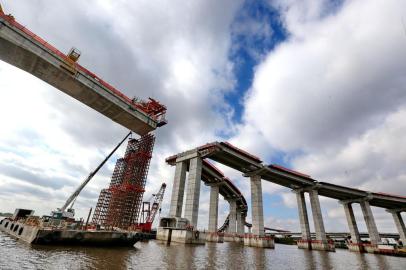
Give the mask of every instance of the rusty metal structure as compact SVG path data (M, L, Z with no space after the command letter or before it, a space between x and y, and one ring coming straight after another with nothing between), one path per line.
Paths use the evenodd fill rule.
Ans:
M136 139L130 139L127 146L124 157L117 160L111 179L109 188L101 190L95 210L92 223L104 226L116 227L127 230L133 229L137 226L148 172L154 144L155 138L153 134L148 134Z

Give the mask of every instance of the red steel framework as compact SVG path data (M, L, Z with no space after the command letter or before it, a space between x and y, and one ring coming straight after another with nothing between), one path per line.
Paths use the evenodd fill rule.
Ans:
M114 169L109 188L101 191L95 210L92 222L99 225L115 227L123 229L132 229L138 222L145 186L154 144L155 138L153 134L147 134L138 139L130 139L128 143L124 157L118 160Z

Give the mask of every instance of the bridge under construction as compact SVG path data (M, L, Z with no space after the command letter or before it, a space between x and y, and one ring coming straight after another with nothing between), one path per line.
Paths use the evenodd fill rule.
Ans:
M6 15L0 8L0 59L33 75L46 82L68 95L83 103L121 125L131 130L137 134L144 135L166 124L165 115L166 111L166 107L154 99L150 98L147 102L136 98L131 99L118 90L84 67L77 63L81 54L77 49L73 49L66 55L16 21L12 15Z
M12 15L5 14L0 5L0 59L31 74L123 126L142 137L138 139L130 138L124 157L118 160L109 187L101 191L93 218L93 224L107 228L117 228L128 231L139 230L151 230L153 218L161 203L165 186L160 189L160 201L156 201L149 210L141 209L144 191L154 144L156 138L151 132L167 123L165 118L166 107L156 100L150 97L147 101L136 98L131 99L102 79L78 63L81 54L79 50L72 48L68 54L63 53L16 21ZM74 219L74 212L72 206L79 194L106 161L129 135L127 136L110 154L85 180L68 199L62 208L52 212L52 218ZM140 222L141 214L149 213L145 218L144 222Z
M379 252L381 240L371 207L383 208L392 215L401 240L406 244L406 229L401 213L406 211L406 197L362 190L316 180L308 175L273 164L267 165L259 158L226 142L212 142L169 157L165 161L175 168L169 214L160 220L157 236L158 240L196 244L227 241L240 242L247 246L274 248L274 238L264 233L267 229L280 234L293 234L283 230L265 227L263 214L262 179L291 189L296 195L301 232L301 238L298 242L298 248L334 251L334 246L325 230L319 197L323 196L337 200L341 203L344 209L351 237L351 241L348 246L351 251L362 252ZM0 6L0 59L33 75L139 135L142 138L130 140L123 158L117 161L109 187L101 191L93 218L93 224L128 230L140 228L141 203L155 139L151 132L167 123L165 117L167 107L151 97L146 101L135 98L131 99L90 71L78 63L81 53L74 48L66 55L16 21L13 16L5 14ZM249 181L251 189L251 209L238 187L208 160L219 163L239 171ZM199 208L200 188L202 180L210 189L208 232L201 232L197 230ZM370 243L364 244L358 229L352 206L359 203L367 227ZM229 203L230 211L224 224L219 227L218 220L219 194ZM7 227L10 221L6 221L3 226L15 236L28 235L26 227ZM315 232L311 234L305 196L309 196ZM144 226L150 227L157 208L154 202L152 213L146 219ZM252 225L246 221L247 213L251 210ZM162 200L164 185L158 198ZM78 195L80 188L70 199ZM45 229L44 240L48 234ZM31 233L29 239L34 240ZM248 226L248 233L244 232Z
M169 157L165 160L169 164L176 167L173 186L169 216L162 219L158 231L158 238L165 241L169 238L173 241L188 243L203 243L207 241L230 241L243 242L248 246L252 246L270 248L274 248L274 239L265 234L263 211L262 186L262 179L291 189L296 194L301 232L301 238L298 242L299 248L335 251L334 243L328 239L324 224L319 198L323 196L338 200L343 206L348 223L351 239L349 249L353 251L374 253L379 251L381 240L372 211L371 206L383 208L392 215L401 240L406 244L406 229L401 215L406 209L406 197L356 189L315 180L311 176L273 164L267 165L259 158L226 142L213 142ZM240 191L236 189L222 173L211 164L210 169L214 173L210 174L210 181L207 177L209 159L241 172L243 176L247 178L251 186L251 206L252 226L246 234L244 228L246 224L247 207L246 202ZM210 198L208 228L209 233L203 234L192 233L197 226L198 220L200 184L201 180L210 186ZM361 239L352 207L355 203L360 204L370 239L370 244L364 244ZM230 208L230 213L224 225L218 230L217 225L219 192L228 201ZM305 199L305 193L309 194L315 232L311 235ZM184 216L182 216L183 199L186 179L186 171L188 171L187 187ZM279 231L282 235L292 233Z

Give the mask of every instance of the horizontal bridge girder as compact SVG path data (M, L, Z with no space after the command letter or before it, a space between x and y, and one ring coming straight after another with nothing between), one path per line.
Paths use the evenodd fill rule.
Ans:
M29 73L104 115L119 124L131 130L140 135L144 135L156 129L160 123L153 117L137 107L132 103L130 99L114 88L79 65L74 62L71 67L63 54L44 41L41 43L39 37L33 37L33 34L21 26L23 30L18 27L19 24L13 20L7 19L6 15L0 13L0 55L0 59Z

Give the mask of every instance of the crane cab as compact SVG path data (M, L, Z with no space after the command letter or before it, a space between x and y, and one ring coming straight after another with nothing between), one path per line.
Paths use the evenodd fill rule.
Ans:
M74 219L75 214L75 210L72 208L70 208L65 211L60 211L62 210L58 208L56 211L52 211L51 214L52 218L55 219Z

